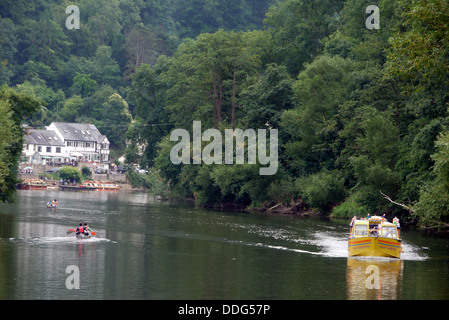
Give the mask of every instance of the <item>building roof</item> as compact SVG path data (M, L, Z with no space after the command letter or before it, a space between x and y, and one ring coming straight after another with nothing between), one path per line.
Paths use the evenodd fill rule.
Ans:
M65 142L66 140L73 141L100 142L104 139L104 135L101 134L94 124L89 124L70 123L60 122L53 122L52 124L55 126L63 137Z
M55 131L51 130L30 129L26 131L28 132L25 136L25 143L29 144L49 146L64 146L64 142L59 139L58 136Z

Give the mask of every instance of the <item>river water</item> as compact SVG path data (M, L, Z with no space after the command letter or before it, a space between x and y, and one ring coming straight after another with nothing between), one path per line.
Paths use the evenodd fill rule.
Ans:
M386 259L355 259L347 257L348 221L216 211L195 208L190 202L160 202L143 193L115 192L27 191L21 189L17 194L17 204L0 204L0 299L90 299L180 299L184 300L237 299L279 300L290 299L358 299L449 299L449 240L426 236L416 230L402 230L404 252L400 260ZM82 221L87 221L97 236L87 240L77 240L73 234L66 234L67 230L75 227ZM60 206L56 209L46 209L46 201L57 198ZM377 273L377 282L367 279ZM79 288L72 288L78 278ZM377 271L366 273L374 267Z

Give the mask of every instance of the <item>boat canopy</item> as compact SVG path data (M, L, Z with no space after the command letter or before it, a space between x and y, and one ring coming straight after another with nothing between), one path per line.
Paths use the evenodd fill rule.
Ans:
M356 220L353 225L352 232L352 237L358 237L377 236L389 238L396 239L398 238L397 227L395 224L387 222L379 223L374 223L369 220Z

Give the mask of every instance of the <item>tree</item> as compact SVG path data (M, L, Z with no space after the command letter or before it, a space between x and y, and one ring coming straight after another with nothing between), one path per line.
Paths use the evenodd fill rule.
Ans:
M347 159L354 171L353 173L357 180L355 191L361 193L360 199L363 205L373 212L385 212L388 208L379 190L390 195L396 195L400 187L401 182L400 177L395 168L398 158L400 143L397 128L391 120L391 116L386 112L381 112L371 107L360 108L358 115L354 116L352 121L341 134L352 140L347 140L348 145L345 152L348 152Z
M442 229L449 227L449 142L449 132L445 130L438 138L436 143L437 151L432 156L432 158L435 162L432 172L436 179L424 185L420 192L419 200L413 207L414 214L419 219L419 223L422 228L426 227Z
M342 104L349 100L354 81L355 66L351 59L344 59L339 56L320 55L298 75L298 79L293 85L293 92L297 101L296 108L284 111L281 117L282 121L282 127L290 137L285 144L285 152L291 173L297 176L304 174L316 173L322 168L333 169L336 155L331 142L335 141L338 135L338 130L336 118Z
M77 72L74 78L73 79L73 83L71 87L72 94L77 95L79 95L84 98L92 94L95 90L97 86L98 85L96 81L90 78L91 74L82 74Z
M397 33L391 39L391 49L388 56L387 68L390 74L395 75L408 81L404 84L409 91L415 88L421 90L426 89L430 90L433 85L438 83L447 87L448 83L449 63L447 53L449 45L449 18L447 14L449 7L449 3L444 0L429 1L423 0L418 0L411 3L404 1L400 1L404 22L403 27L406 31Z
M323 212L327 212L334 206L343 200L344 200L347 194L344 184L344 179L339 171L330 172L325 170L318 173L303 177L298 178L295 183L296 187L306 203L312 207L320 209Z
M7 18L0 18L0 85L4 84L9 83L10 79L15 75L16 70L15 59L15 55L17 52L18 39L17 38L17 28L12 20Z
M62 167L59 171L59 175L61 179L64 179L68 181L79 182L82 180L82 174L80 170L74 167L65 166L67 167Z
M187 41L180 46L170 61L169 68L165 74L166 82L169 86L167 93L167 110L172 116L172 120L182 127L186 128L191 125L193 119L201 119L206 126L219 128L223 121L230 123L232 127L237 122L236 113L239 106L239 96L243 89L247 78L256 73L260 64L259 58L250 51L244 37L240 33L219 31L212 34L202 34L194 41ZM188 118L184 117L185 111L190 112L192 116Z
M69 122L75 122L76 118L80 115L80 111L81 111L84 104L84 102L83 98L79 95L73 95L73 96L69 98L64 101L62 109L59 111L59 115L64 121Z
M24 131L21 125L23 120L31 118L33 114L39 107L41 102L23 93L19 93L10 88L6 85L0 86L0 112L2 115L0 122L0 200L4 202L14 202L14 194L17 182L18 162L23 148L24 138Z
M157 145L163 136L167 135L171 126L168 122L167 113L164 108L165 104L165 85L161 78L161 74L164 70L164 59L160 59L157 64L153 67L148 64L141 64L140 66L132 76L132 86L129 92L129 99L135 106L133 111L134 115L134 120L128 128L127 137L131 142L128 146L126 156L128 163L138 163L143 167L151 167L154 163L154 159L157 153ZM138 150L138 146L144 150Z
M101 119L96 121L96 125L103 134L107 136L110 142L115 146L121 149L125 149L125 135L128 127L132 121L132 116L129 110L128 103L117 93L113 93L103 105L103 110Z
M273 57L275 62L286 65L292 76L296 76L303 68L304 63L310 63L315 57L319 55L322 48L322 40L331 34L333 25L339 20L341 16L340 12L343 6L343 0L336 0L332 1L324 0L317 0L313 1L303 0L287 0L278 2L275 6L270 7L266 15L265 23L268 27L268 31L272 34L273 48L274 52Z

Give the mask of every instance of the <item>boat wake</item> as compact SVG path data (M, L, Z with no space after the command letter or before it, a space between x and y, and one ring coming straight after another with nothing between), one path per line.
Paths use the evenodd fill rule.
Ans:
M340 234L331 232L321 231L311 234L311 237L306 239L290 238L284 234L282 238L286 244L280 245L269 244L268 242L263 242L254 243L242 241L230 241L230 242L243 245L259 247L292 252L303 254L317 255L326 257L337 258L348 258L348 240ZM403 251L401 256L401 260L410 260L419 261L428 259L427 255L419 248L407 243L403 243ZM385 259L391 259L396 260L395 258L382 258ZM296 247L299 243L300 247ZM289 245L290 241L292 245Z
M14 238L9 238L8 240L13 243L21 243L41 245L44 244L67 244L90 243L113 242L112 240L105 238L97 237L93 237L88 239L84 239L80 240L75 237L71 236L65 236L63 237L36 237Z

